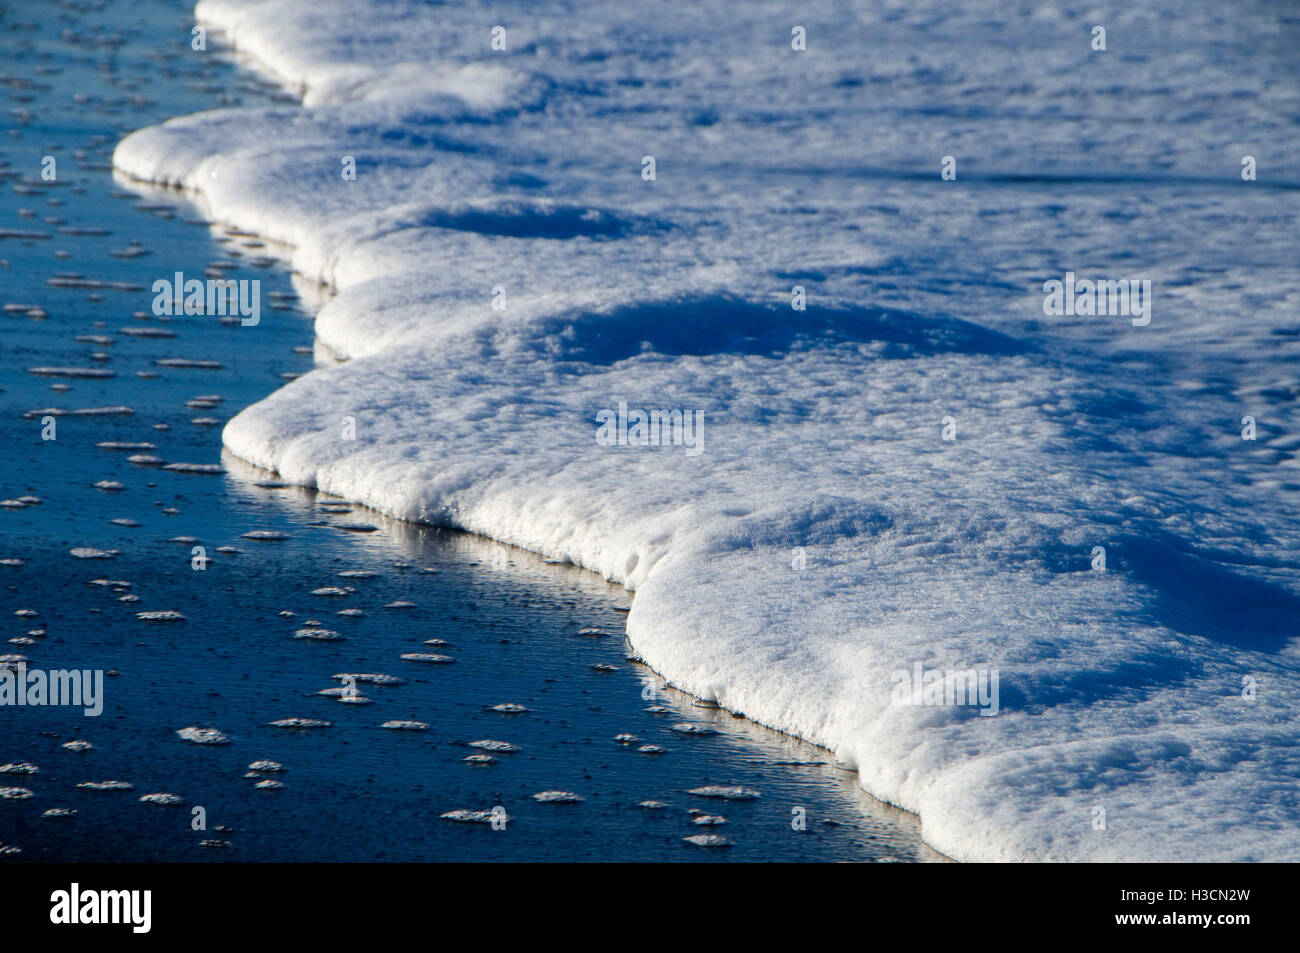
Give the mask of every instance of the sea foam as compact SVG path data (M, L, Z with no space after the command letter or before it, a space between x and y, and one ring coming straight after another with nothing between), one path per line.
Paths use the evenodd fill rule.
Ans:
M227 109L181 118L127 137L114 156L123 174L192 190L213 218L293 247L292 268L335 292L316 320L322 351L346 362L318 368L236 416L223 431L226 448L250 462L393 516L468 530L590 569L635 591L627 632L638 654L675 686L832 750L874 795L920 814L928 842L961 860L1300 860L1300 749L1294 743L1300 579L1294 317L1294 193L1300 146L1290 115L1297 71L1269 37L1277 14L1223 18L1213 4L1164 2L1112 15L1109 52L1090 49L1090 24L1029 1L1000 8L996 24L977 3L897 3L889 16L825 2L606 4L502 3L487 11L403 2L202 0L196 15L304 99L302 108ZM1043 313L1042 283L1066 272L1152 281L1152 320ZM675 445L597 442L598 415L621 406L699 414L708 437L697 455ZM893 675L995 669L1001 693L994 718L971 706L900 702ZM1243 154L1266 150L1258 182L1240 180ZM1260 422L1256 441L1240 435L1244 415ZM943 156L955 158L956 180L940 178Z

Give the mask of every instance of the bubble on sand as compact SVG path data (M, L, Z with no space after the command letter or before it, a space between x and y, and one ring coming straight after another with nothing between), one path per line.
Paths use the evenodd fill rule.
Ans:
M726 838L719 835L709 834L698 834L689 836L683 838L684 841L694 846L707 848L732 846L732 842Z
M693 735L713 735L718 733L717 729L710 726L684 722L672 725L671 730L679 733Z
M118 780L106 780L108 781L88 782L82 782L77 784L78 788L87 790L98 791L120 791L131 790L135 787L131 783Z
M351 679L358 683L365 683L377 685L395 686L403 684L404 680L399 677L380 673L339 673L332 676L333 680L341 680Z
M96 368L54 367L34 367L26 369L28 373L39 376L45 376L90 379L109 379L116 376L115 372L109 370Z
M220 362L213 360L176 358L157 359L154 363L158 366L173 368L208 369L221 369L225 366Z
M176 734L185 741L195 744L217 745L228 744L229 740L227 736L219 730L211 728L203 728L192 726L178 730Z
M24 412L22 416L26 419L30 419L45 416L63 417L68 416L107 416L118 415L129 416L134 413L132 408L124 406L109 406L103 407L79 408L75 409L47 408L36 409Z
M493 820L493 812L489 811L461 809L456 809L439 815L443 819L460 823L486 823L490 824Z
M296 631L292 637L299 640L326 641L337 641L342 640L346 638L336 631L322 628L303 628Z
M217 464L205 464L177 462L164 465L162 469L169 471L183 473L217 475L224 473L224 468Z
M113 558L119 554L119 550L103 550L91 547L76 547L70 550L70 555L79 559L108 559Z
M731 800L751 800L761 797L760 792L754 789L736 785L709 785L690 790L688 793L697 797L717 798Z

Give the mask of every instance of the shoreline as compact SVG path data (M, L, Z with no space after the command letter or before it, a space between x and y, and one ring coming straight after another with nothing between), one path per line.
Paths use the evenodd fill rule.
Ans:
M1271 532L1275 549L1295 530L1261 460L1240 460L1224 440L1146 449L1137 435L1166 415L1193 431L1235 407L1212 387L1181 394L1176 356L1181 336L1204 337L1214 329L1155 320L1148 338L1119 338L1079 321L1045 334L1024 319L986 320L1033 264L981 287L959 316L852 304L861 289L841 280L828 343L812 347L790 330L781 303L736 302L718 290L742 278L778 297L781 284L718 253L717 275L664 278L714 226L693 220L688 188L669 211L584 167L552 190L539 173L559 163L536 140L550 128L533 114L556 92L532 75L567 65L555 58L516 70L440 61L426 113L407 123L403 65L352 63L357 84L303 83L319 128L279 150L260 152L254 175L231 116L202 117L138 134L118 148L133 170L152 168L174 186L212 175L224 220L292 245L292 267L340 291L317 317L317 336L350 361L293 383L232 421L222 438L234 455L400 519L452 526L580 566L639 595L627 629L636 651L682 690L833 752L879 797L921 816L931 844L958 859L1161 859L1284 856L1298 846L1262 830L1247 844L1222 832L1249 824L1257 753L1274 758L1270 773L1289 778L1295 765L1258 735L1270 715L1248 713L1214 690L1246 666L1282 686L1266 705L1284 705L1295 683L1274 617L1294 604L1283 573L1269 583L1235 569L1259 558L1249 544ZM753 378L767 386L724 407L696 483L658 458L599 457L609 473L575 472L590 448L575 421L637 388L680 396L657 406L706 407L713 390ZM912 667L999 667L1011 699L995 722L889 705L885 676ZM336 131L352 122L373 153L392 138L401 174L353 208L322 184L301 182L301 169L329 157ZM1267 608L1257 621L1189 616L1169 561L1203 581L1196 595L1232 605L1232 593L1257 592ZM473 293L528 254L523 316L500 322ZM1092 206L1087 190L1028 185L986 212L1031 214L1046 201ZM330 415L370 405L382 429L352 451L330 443ZM1243 485L1258 485L1247 511L1227 511L1206 462L1242 467ZM749 222L719 198L716 212L747 252L782 258L753 235L777 219ZM929 202L922 180L902 179L887 200L850 196L878 215L897 215L898 195ZM1111 797L1134 809L1105 837L1094 837L1088 812ZM506 197L496 185L505 146L542 157L522 164ZM781 283L831 281L811 254L777 274ZM1159 839L1165 797L1190 816L1176 839ZM724 126L739 154L763 129L743 118ZM1049 233L1054 256L1088 254L1088 241ZM844 434L873 434L877 460L854 458ZM1090 576L1086 556L1105 540L1115 572ZM1223 752L1233 770L1213 773L1193 756L1198 747ZM1097 440L1099 462L1076 451L1097 420L1111 426ZM695 484L746 472L731 498ZM1151 768L1115 781L1105 766L1128 758ZM816 449L824 470L809 469L812 492L790 480ZM1172 643L1195 659L1193 684L1170 661ZM581 277L583 264L615 274L615 292ZM1187 691L1206 699L1191 727L1180 721ZM927 427L962 420L951 451ZM1180 158L1185 173L1212 149L1194 140ZM792 577L785 566L807 547L815 571ZM632 150L639 129L611 124L610 139ZM292 52L329 74L329 48ZM1135 498L1130 485L1156 468L1151 499ZM1004 257L1029 256L1027 232L1000 248ZM263 198L259 207L219 178L228 174ZM1215 194L1169 212L1196 219ZM570 278L559 290L535 282L551 268ZM1194 513L1211 513L1219 533L1206 540ZM724 316L679 333L672 320ZM911 399L917 364L927 375L927 393ZM419 261L449 261L448 274L413 269ZM573 132L579 145L607 131L599 124ZM1174 222L1161 250L1183 256ZM409 194L421 185L446 188L419 202ZM888 487L851 485L872 470ZM617 500L620 492L650 500L641 510ZM1143 144L1111 143L1122 158ZM1108 350L1130 360L1108 369ZM858 268L886 270L886 256ZM1268 336L1270 313L1252 331ZM791 225L788 242L810 237Z
M197 199L213 223L239 229L247 228L260 239L277 244L290 252L290 258L285 263L286 270L326 291L320 300L325 303L338 292L337 287L320 276L303 273L292 268L293 245L269 235L259 233L248 226L213 215L201 190L189 188L180 182L143 179L114 164L114 173L143 186L165 189L185 196L192 201ZM548 554L453 523L429 523L413 520L372 506L367 502L336 494L312 484L302 484L289 480L295 485L357 506L377 515L436 529L446 529L464 533L520 550L542 559L548 559ZM777 732L799 742L813 746L835 759L838 767L858 775L857 770L840 761L833 751L813 740L752 718L744 713L719 705L723 709L762 728ZM715 699L695 694L674 684L645 659L625 631L625 637L636 652L638 660L670 687L695 700L717 704ZM859 784L863 794L882 806L922 822L919 813L878 797L863 785ZM284 474L241 456L222 441L222 454L238 460L253 469L282 478ZM575 563L568 563L576 568L623 587L634 600L635 590L605 576L598 570ZM282 83L284 91L300 96L306 89L302 85ZM927 841L925 845L946 861L955 862ZM256 62L255 57L232 45L241 58ZM315 347L329 349L317 338ZM313 323L320 312L318 307L312 317ZM269 77L275 71L263 70ZM342 362L349 358L335 359Z
M693 703L629 659L622 638L626 593L575 567L556 566L480 537L384 519L323 493L268 479L214 443L215 424L311 367L310 286L281 267L284 255L238 229L214 226L194 196L105 174L109 169L64 160L108 120L44 94L31 107L37 121L0 156L5 211L69 193L23 186L14 202L8 160L42 136L59 157L62 180L78 198L57 241L6 244L13 300L39 302L44 317L5 312L12 356L5 370L6 441L17 453L6 494L31 501L4 513L4 603L13 649L41 671L73 667L105 672L106 707L96 718L53 705L4 708L3 762L40 770L4 783L34 794L0 801L0 840L9 861L436 860L936 860L906 816L869 801L816 749ZM213 319L121 314L149 306L149 282L178 267L187 275L233 268L258 278L272 305L256 329ZM224 63L203 63L206 91L180 86L199 69L182 54L174 84L155 85L153 113L192 111L242 85ZM120 46L115 82L141 83L168 27L165 19ZM502 803L519 823L513 836L484 835L441 818L447 811ZM366 690L371 706L338 704L334 672L390 671L406 684ZM700 850L681 838L696 831L687 808L730 814L729 850ZM74 407L121 405L125 415L58 415L56 441L35 440L42 420L15 412L52 403ZM85 87L85 69L67 39L46 36L40 48L68 86ZM46 284L47 275L70 267L120 278L140 292ZM717 784L755 787L763 800L713 805L689 789ZM561 785L583 793L587 805L557 812L532 796ZM107 373L62 383L27 368L92 364ZM508 738L522 750L478 762L472 738ZM809 832L795 837L779 815L793 802L808 809ZM106 9L110 37L140 15L120 1ZM289 715L332 722L314 732L269 727ZM667 750L655 757L612 739L628 731ZM423 719L427 732L379 730L383 720ZM422 665L432 635L455 665ZM189 829L193 806L208 810L208 831ZM522 701L531 712L500 715L492 704ZM190 742L211 728L230 743L210 746ZM680 734L673 721L714 728L715 734ZM341 639L303 641L303 632L334 631ZM252 763L282 763L285 773L258 773ZM188 473L162 469L167 461L195 461ZM158 461L126 459L148 443ZM664 802L655 812L635 805L637 796ZM128 258L111 255L131 238Z
M141 178L114 164L114 174L142 186L167 190L185 196L192 202L196 201L213 223L242 230L246 228L262 240L275 243L291 253L283 266L294 275L325 290L326 294L320 296L319 301L324 304L339 291L335 286L318 275L307 274L292 268L292 255L295 246L271 236L259 233L249 226L214 215L202 190L192 189L177 181L160 181ZM465 533L529 553L543 559L548 559L548 555L454 523L427 523L406 519L402 516L372 506L364 500L351 499L311 484L295 484L296 485L349 503L381 516L438 529L446 529ZM733 714L761 727L813 746L835 759L838 766L857 775L857 770L841 762L830 749L810 739L749 717L743 712L719 706ZM716 700L692 693L688 690L675 685L645 659L625 631L625 637L637 653L638 660L670 687L691 698L716 704ZM284 475L255 461L246 459L230 448L223 440L222 455L236 459L253 469L282 478ZM884 807L921 821L919 814L904 807L879 798L863 785L859 784L863 794ZM301 96L306 87L281 81L281 88L296 96ZM591 573L605 581L610 582L600 571L574 563L569 563L580 570ZM258 62L249 53L231 44L241 61ZM946 860L953 860L927 842L927 847ZM635 598L635 590L619 582L613 582L624 587L631 597ZM329 348L317 338L315 348ZM262 69L267 76L274 76L274 70ZM319 312L319 306L312 315L313 323Z

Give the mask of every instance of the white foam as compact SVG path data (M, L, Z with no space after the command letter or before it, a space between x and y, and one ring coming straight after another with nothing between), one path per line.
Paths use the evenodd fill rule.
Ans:
M1094 55L1075 19L1025 0L988 23L983 5L907 3L887 19L818 1L800 8L809 49L790 50L791 9L781 3L610 5L579 17L542 3L504 7L509 50L494 54L482 11L390 2L377 15L364 2L203 0L196 11L269 72L304 92L307 109L218 110L137 132L118 146L114 164L130 176L193 189L213 218L293 247L292 267L337 292L316 320L322 351L348 361L308 373L231 420L222 439L239 458L392 516L465 529L590 569L636 591L627 630L636 652L675 686L831 749L874 795L920 813L928 842L966 860L1300 860L1300 756L1289 725L1300 691L1293 627L1300 581L1293 318L1297 281L1292 218L1276 207L1281 170L1300 167L1300 143L1284 117L1295 71L1268 40L1272 14L1223 21L1207 3L1114 14L1127 50ZM1153 320L1043 316L1041 284L1067 271L1155 282ZM626 406L702 411L702 448L598 446L596 414ZM925 668L999 670L999 714L897 701L893 674ZM1240 182L1240 157L1267 142L1269 175ZM1261 421L1258 441L1242 441L1237 421L1248 413ZM957 157L958 181L939 180L942 155ZM1107 547L1108 571L1089 571L1093 546ZM792 286L806 288L808 311L790 309ZM656 181L641 178L642 156L656 156ZM342 157L357 159L356 181L340 178Z

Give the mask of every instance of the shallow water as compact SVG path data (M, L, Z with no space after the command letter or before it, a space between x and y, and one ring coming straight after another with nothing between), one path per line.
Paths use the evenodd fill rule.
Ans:
M6 345L0 369L0 444L6 448L1 498L40 497L40 503L0 510L0 560L0 602L7 651L27 657L30 667L110 670L102 716L56 707L0 708L0 763L32 762L39 774L0 776L0 785L31 789L33 798L0 800L0 844L22 848L7 860L934 860L913 817L869 799L827 753L664 689L651 672L627 658L622 623L630 596L590 574L477 538L390 521L310 491L273 485L273 478L220 455L220 426L237 411L313 365L310 312L317 290L291 280L262 243L206 225L184 197L112 180L108 157L124 132L198 109L286 99L237 69L211 38L206 54L191 53L187 3L0 4L0 59L10 119L0 143L0 228L44 236L0 238L0 303L41 308L5 311L0 323ZM199 278L213 261L231 263L230 277L261 279L263 310L255 329L197 316L163 320L150 314L152 281L179 272ZM401 676L401 686L357 686L374 704L346 705L318 693L347 671ZM440 819L446 811L500 807L509 818L504 831ZM127 461L131 453L226 468L220 475L175 472ZM477 739L507 740L521 749L484 766L465 763ZM721 801L687 793L708 784L742 785L762 792L755 800ZM193 746L175 734L188 726L217 728L231 743ZM58 274L128 284L130 289L52 287ZM729 850L699 850L681 838L719 832L734 843ZM284 731L267 723L292 716L329 720L328 728ZM346 637L334 642L295 640L309 619ZM32 367L92 369L114 375L100 379L31 374ZM582 804L541 804L531 795L554 788L579 793ZM39 411L128 406L130 414L48 415ZM452 656L452 665L403 661L399 655L424 652ZM426 721L427 732L385 731L389 719ZM250 762L280 761L285 772L245 777ZM145 622L137 612L181 611L183 622ZM73 559L77 546L121 552L107 559ZM129 781L131 790L94 792L78 783ZM159 366L176 358L219 362L214 369ZM722 826L695 825L690 810L727 817ZM141 803L141 795L178 794L178 806ZM45 154L58 162L54 184L39 179ZM718 733L689 736L671 728L686 721ZM108 441L154 444L152 449L103 449ZM243 538L256 530L284 533L278 542ZM489 710L508 701L530 709L514 715ZM174 337L130 335L122 327L174 333ZM81 753L60 747L75 738L94 745ZM206 811L206 830L192 829L196 806ZM354 588L342 596L312 594L322 587ZM72 816L42 816L51 808L74 808ZM210 562L195 570L195 545Z

